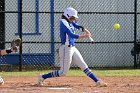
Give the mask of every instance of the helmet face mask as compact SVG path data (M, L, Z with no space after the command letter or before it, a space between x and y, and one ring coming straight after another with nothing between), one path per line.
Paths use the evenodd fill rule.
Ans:
M75 8L69 7L64 10L64 14L63 15L69 19L69 18L73 17L78 18L77 14L78 14L77 10L73 9Z

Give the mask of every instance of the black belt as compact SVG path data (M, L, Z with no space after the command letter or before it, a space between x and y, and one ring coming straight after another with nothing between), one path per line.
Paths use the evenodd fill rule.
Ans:
M74 47L72 45L68 45L68 47Z
M69 45L61 44L69 47L74 47L71 45Z

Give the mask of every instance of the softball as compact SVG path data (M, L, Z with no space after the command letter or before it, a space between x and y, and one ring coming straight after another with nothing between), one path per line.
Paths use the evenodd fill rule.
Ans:
M114 23L114 27L116 30L120 28L120 24L116 23L115 25Z

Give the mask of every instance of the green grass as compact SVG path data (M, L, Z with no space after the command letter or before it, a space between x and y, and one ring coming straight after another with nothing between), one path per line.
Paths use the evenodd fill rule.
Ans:
M129 70L92 70L95 75L100 76L140 76L140 70L138 69L131 69ZM68 74L68 76L84 76L85 75L82 71L78 70L77 71L75 70L70 70Z
M99 76L140 76L140 70L136 69L138 70L132 69L134 70L130 69L132 70L101 70L95 71L95 74Z
M98 70L94 69L96 70L92 70L95 75L100 76L140 76L140 69L133 69L127 70L129 69L117 70ZM44 74L49 72L53 70L45 70L43 71L30 71L26 72L28 71L23 72L25 71L21 72L0 72L0 76L7 76L5 77L12 76L36 76L40 74ZM67 75L68 76L85 76L84 72L80 70L70 70Z

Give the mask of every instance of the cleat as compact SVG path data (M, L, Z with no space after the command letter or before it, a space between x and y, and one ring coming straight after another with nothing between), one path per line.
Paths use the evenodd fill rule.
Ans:
M96 84L97 87L107 87L107 83L105 83L101 81L97 81Z
M2 77L0 75L0 86L4 84L4 81Z
M39 86L43 86L44 77L43 79L41 74L40 76L39 74L38 79L37 85Z

